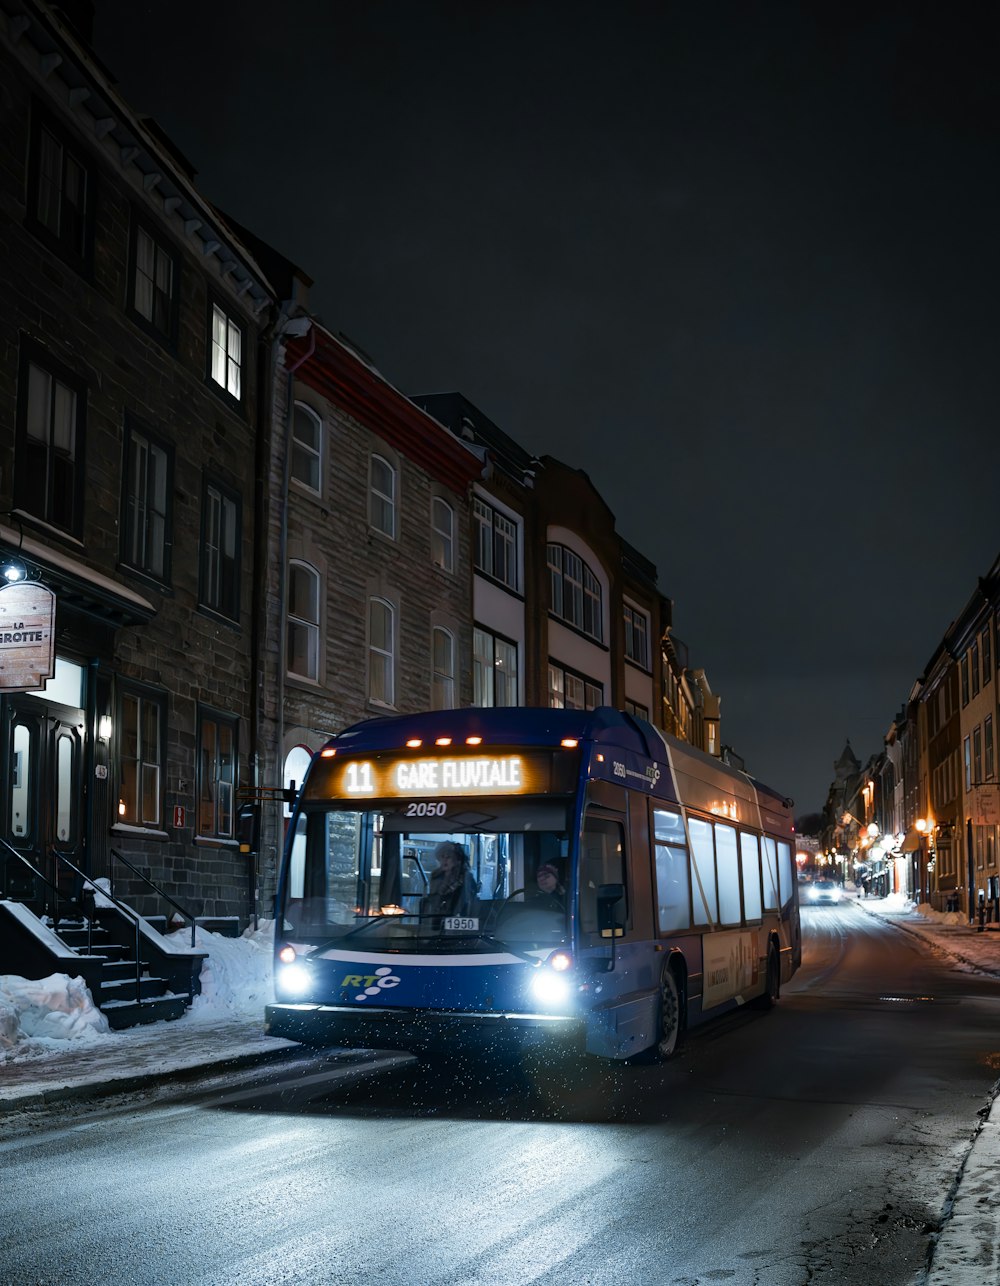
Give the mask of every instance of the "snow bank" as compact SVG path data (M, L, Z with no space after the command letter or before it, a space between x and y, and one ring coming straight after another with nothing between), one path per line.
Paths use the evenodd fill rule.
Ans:
M95 1003L82 978L56 973L45 979L29 980L11 975L0 975L0 1062L35 1057L67 1048L66 1042L112 1040L116 1035ZM208 953L200 974L202 990L182 1022L212 1022L224 1017L263 1017L264 1006L273 998L272 981L273 921L260 921L258 930L248 929L240 938L232 939L197 928L195 945ZM170 936L190 946L190 930L185 928Z
M92 1041L102 1038L110 1031L107 1019L95 1005L90 992L82 978L57 973L41 980L29 980L11 975L0 976L0 1055L5 1056L27 1041L28 1049L18 1049L19 1053L41 1052L64 1041Z
M240 938L232 939L197 928L195 934L195 946L208 952L200 974L201 994L196 996L190 1012L193 1021L211 1021L221 1015L255 1015L263 1017L264 1006L272 1000L273 920L261 920L256 931L249 927ZM167 938L178 936L190 946L190 930L186 928Z

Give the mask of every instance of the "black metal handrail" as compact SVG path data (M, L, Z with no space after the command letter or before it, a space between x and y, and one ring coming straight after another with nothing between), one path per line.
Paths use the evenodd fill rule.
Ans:
M59 911L59 905L60 899L67 901L71 904L79 906L74 897L66 898L60 891L57 884L50 880L22 853L5 840L0 837L0 846L8 852L8 854L20 860L32 873L39 880L51 890L54 895L53 908L53 925L57 932L60 918Z
M135 910L115 897L109 891L104 889L91 877L84 872L64 854L54 849L50 852L60 862L72 871L96 892L107 898L133 925L135 941L136 1003L142 1005L141 985L142 965L140 947L140 924L141 918ZM94 917L87 917L89 921Z
M190 922L192 949L196 945L195 941L196 921L195 916L164 891L158 884L112 847L109 851L112 857L121 862L155 891L161 897L179 912L184 919ZM113 892L114 882L114 873L113 868L109 885Z

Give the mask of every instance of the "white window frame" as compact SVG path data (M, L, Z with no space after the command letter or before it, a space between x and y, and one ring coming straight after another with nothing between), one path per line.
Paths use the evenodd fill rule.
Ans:
M213 300L210 342L210 370L212 381L237 402L242 401L243 381L243 352L245 345L245 327L228 313L217 301Z
M322 579L320 573L312 564L300 559L290 559L288 574L288 606L286 616L286 671L289 676L312 682L319 682L320 646L320 618L322 599ZM292 644L292 638L297 635L305 639L305 653L308 669L304 672L293 668L292 660L296 651ZM310 604L295 603L293 609L293 587L298 573L311 587Z
M396 640L395 607L390 601L373 595L369 598L368 613L368 699L371 704L387 708L395 708L395 644ZM375 641L375 620L376 608L384 612L387 623L388 647ZM376 686L376 675L381 676L381 683Z
M324 425L322 417L311 407L303 402L297 400L294 404L291 447L290 476L299 486L315 495L321 495L323 472ZM315 444L304 439L299 433L300 413L315 431ZM305 465L305 470L314 481L306 481L296 471L297 461Z
M443 626L436 626L432 628L431 641L432 674L431 709L455 709L456 673L456 646L454 634Z
M440 496L433 496L431 502L431 541L432 561L434 565L449 573L454 572L455 518L455 512L452 506Z
M398 479L397 470L391 462L382 455L374 453L370 456L369 477L369 520L371 527L392 540L396 540L396 522ZM376 485L375 473L377 464L383 466L388 472L391 489L388 493L380 486ZM388 530L383 520L388 518Z
M626 600L623 605L625 636L625 658L648 672L650 668L650 649L649 645L650 627L650 619L649 614Z
M503 637L484 627L475 626L473 633L473 664L474 688L473 705L483 708L497 706L497 672L502 671L506 694L513 699L503 702L504 706L516 706L519 702L519 657L517 644L511 640ZM506 649L504 655L498 658L499 649ZM505 666L505 661L514 663Z

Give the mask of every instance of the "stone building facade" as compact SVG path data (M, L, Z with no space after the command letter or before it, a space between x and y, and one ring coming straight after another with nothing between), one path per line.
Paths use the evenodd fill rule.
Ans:
M237 793L248 784L254 727L256 478L261 447L257 352L274 306L273 292L255 259L194 186L192 171L152 124L135 116L60 10L32 1L0 5L0 254L0 556L55 593L55 675L44 693L5 692L0 750L0 892L29 900L44 899L44 880L68 887L74 878L57 853L95 875L108 875L141 911L162 912L164 903L142 877L147 876L195 915L241 915L247 910L249 876L237 843Z

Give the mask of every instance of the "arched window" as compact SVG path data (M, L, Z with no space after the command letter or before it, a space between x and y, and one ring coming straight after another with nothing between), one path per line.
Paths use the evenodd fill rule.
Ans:
M546 549L550 578L550 610L556 616L598 642L603 641L602 589L599 581L591 569L578 554L560 544L549 544Z
M312 754L306 746L297 745L290 750L285 759L282 786L288 788L293 782L296 790L301 789L304 778L312 760ZM283 815L287 818L291 816L292 806L289 802L284 802Z
M372 527L395 540L396 532L396 471L390 463L380 456L374 454L371 458L370 473L370 520Z
M319 495L321 488L321 471L323 436L323 425L320 416L309 407L297 401L294 408L291 454L291 476L304 486Z
M455 707L455 641L453 635L446 629L436 626L432 632L432 709L451 709Z
M448 572L454 571L454 511L446 501L439 497L434 497L432 501L431 514L431 529L432 563Z
M319 573L308 563L292 560L289 565L287 625L287 646L286 667L288 674L312 681L319 680L319 631L321 595Z
M373 597L369 601L369 674L368 695L371 702L386 706L394 706L394 610L391 604L382 599Z

